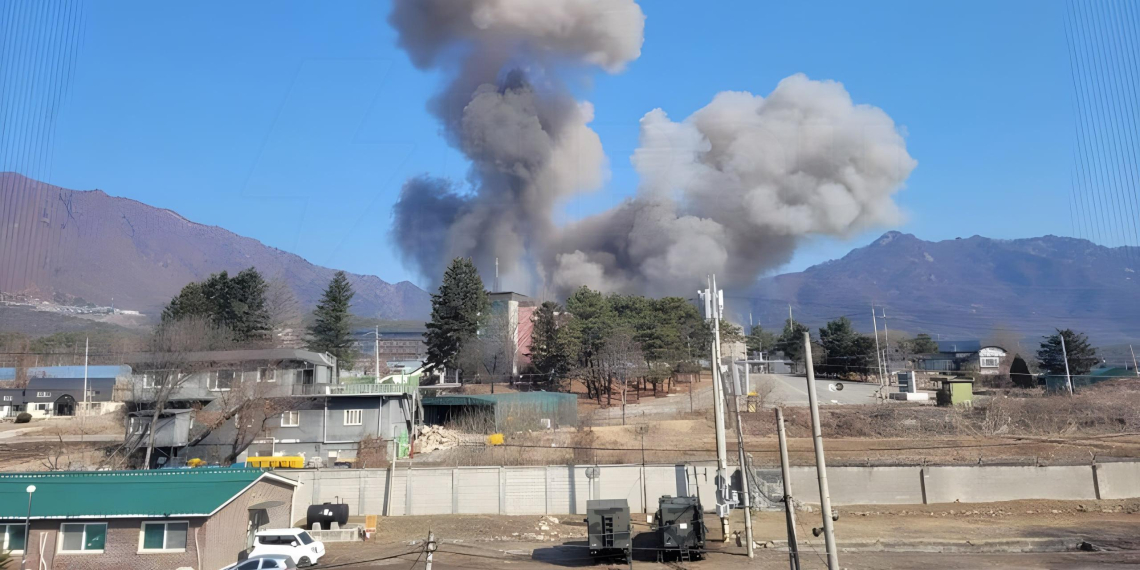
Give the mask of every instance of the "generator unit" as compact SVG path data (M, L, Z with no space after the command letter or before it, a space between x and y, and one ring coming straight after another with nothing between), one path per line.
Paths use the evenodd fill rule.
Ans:
M629 505L625 499L613 499L609 500L588 500L586 522L588 530L589 555L597 559L616 559L628 564L632 563L632 537Z
M654 526L659 536L660 548L658 555L659 561L664 561L668 556L684 561L704 558L707 529L704 524L702 507L698 497L682 497L662 496L659 501L659 507L654 519Z

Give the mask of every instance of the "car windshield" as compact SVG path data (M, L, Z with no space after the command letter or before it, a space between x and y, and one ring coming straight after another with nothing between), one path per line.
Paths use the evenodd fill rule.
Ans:
M298 537L300 538L301 543L306 545L310 544L314 541L308 533L303 531L303 532L299 533Z

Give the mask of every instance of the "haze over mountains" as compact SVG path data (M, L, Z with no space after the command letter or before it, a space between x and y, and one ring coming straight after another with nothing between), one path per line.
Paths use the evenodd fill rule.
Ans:
M886 307L889 327L914 333L923 332L949 337L1036 337L1067 327L1088 333L1097 343L1121 342L1140 337L1140 247L1105 248L1083 239L1052 236L1000 241L979 236L935 242L924 241L909 234L888 232L868 246L855 249L842 258L813 266L804 271L762 279L743 304L765 327L782 327L791 302L796 320L814 324L846 314L862 330L871 331L871 303Z
M222 270L234 272L254 265L267 279L283 277L306 309L313 307L336 270L315 265L298 256L226 230L189 221L174 212L127 199L110 196L100 190L74 191L31 180L11 172L0 174L0 291L8 293L31 292L49 300L58 292L102 305L109 305L156 314L186 284ZM430 295L410 282L389 283L375 276L348 274L355 289L354 312L362 316L390 319L423 319L430 311Z
M845 314L862 330L870 331L870 303L886 307L890 329L963 337L1011 336L1036 337L1062 326L1088 332L1097 343L1124 342L1140 336L1140 248L1106 248L1085 240L1053 236L1001 241L978 236L930 243L908 234L888 232L868 246L857 248L840 259L813 266L804 271L761 279L751 292L729 292L729 305L738 320L747 324L749 310L757 323L767 328L781 328L791 303L796 320L815 326ZM0 292L33 292L48 300L57 292L104 304L156 314L183 285L221 270L237 271L253 265L269 278L283 276L306 308L313 307L334 271L224 229L195 223L175 213L98 191L73 191L34 181L12 173L0 173ZM430 313L430 295L410 282L389 283L375 276L349 274L357 293L353 311L361 316L424 321Z

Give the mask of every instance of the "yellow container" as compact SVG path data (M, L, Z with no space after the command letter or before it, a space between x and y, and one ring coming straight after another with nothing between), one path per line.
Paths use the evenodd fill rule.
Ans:
M487 444L489 445L496 446L503 445L504 441L504 436L501 432L487 436Z
M246 463L248 467L269 468L294 468L299 469L304 467L304 458L299 456L259 456L255 457L248 457Z

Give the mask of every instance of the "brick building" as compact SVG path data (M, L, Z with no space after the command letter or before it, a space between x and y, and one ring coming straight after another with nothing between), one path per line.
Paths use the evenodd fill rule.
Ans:
M251 546L253 533L262 528L290 527L293 519L292 502L296 482L254 469L190 469L180 470L13 473L0 475L0 550L9 550L17 561L27 547L27 567L54 570L114 568L118 570L152 570L182 568L215 570L238 560L239 555ZM35 485L31 503L30 530L25 538L25 523L28 510L28 486Z

